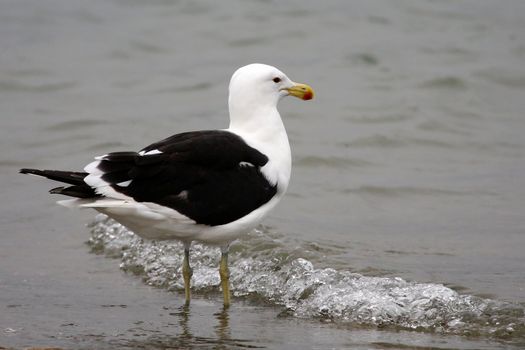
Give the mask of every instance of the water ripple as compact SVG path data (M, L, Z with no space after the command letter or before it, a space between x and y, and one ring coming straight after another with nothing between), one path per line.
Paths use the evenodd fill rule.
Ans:
M19 81L11 80L0 80L0 91L5 92L28 93L42 93L55 92L70 89L76 86L78 83L71 81L51 82L47 83L23 83Z
M420 84L420 88L436 89L457 90L463 90L467 88L467 83L462 78L454 76L446 76L444 77L440 77L428 80Z
M394 187L380 186L360 186L362 187L343 190L343 193L350 194L367 195L383 197L390 197L415 196L467 196L492 195L494 193L477 191L475 192L453 190L438 188L404 186Z
M411 137L406 137L377 134L375 135L360 137L348 142L340 143L338 145L348 148L395 148L406 147L421 146L435 148L455 148L456 146L451 143L433 138Z
M89 119L79 119L75 120L68 120L59 122L45 127L44 130L61 132L75 130L81 130L88 127L92 127L107 123L109 122L105 120Z
M299 167L328 167L337 168L358 167L362 167L372 165L372 163L368 161L362 159L352 158L353 159L333 156L331 157L309 156L304 156L306 157L301 157L294 161L294 164Z
M513 89L525 89L525 71L514 71L498 68L492 68L483 70L477 72L476 75L485 80L489 82L493 83Z

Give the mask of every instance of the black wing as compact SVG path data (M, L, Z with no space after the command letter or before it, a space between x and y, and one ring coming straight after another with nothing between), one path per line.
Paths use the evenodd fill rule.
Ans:
M151 202L172 208L201 224L212 225L222 225L236 220L248 214L270 200L277 193L277 184L271 184L259 170L268 162L267 156L246 144L242 138L230 132L215 130L213 131L201 131L178 134L144 148L140 153L130 152L122 152L110 153L102 158L97 168L103 172L102 179L118 192L130 197L139 202Z

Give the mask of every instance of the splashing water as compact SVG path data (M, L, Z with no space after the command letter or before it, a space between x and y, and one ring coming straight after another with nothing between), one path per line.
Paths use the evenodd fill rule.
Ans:
M310 261L296 256L261 230L255 230L231 250L230 277L234 296L249 297L284 306L284 314L305 318L311 318L373 326L385 326L453 334L491 336L499 338L525 338L525 309L520 305L461 294L440 284L409 282L397 277L372 277L330 268L316 269ZM147 284L171 290L183 290L181 270L183 248L181 243L145 241L114 221L100 214L91 225L92 234L89 243L94 251L121 259L120 267L124 270L142 276ZM220 253L219 249L193 243L191 257L193 270L192 289L200 293L217 292L219 283L218 262Z

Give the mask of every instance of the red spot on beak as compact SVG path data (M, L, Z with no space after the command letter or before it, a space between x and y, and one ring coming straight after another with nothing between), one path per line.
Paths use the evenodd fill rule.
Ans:
M309 100L313 98L313 96L312 92L308 91L304 94L303 99L304 100Z

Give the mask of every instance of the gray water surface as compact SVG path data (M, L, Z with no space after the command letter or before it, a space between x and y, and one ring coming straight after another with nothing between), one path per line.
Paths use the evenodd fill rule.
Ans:
M0 5L0 165L2 199L0 221L0 347L56 346L67 348L312 348L442 348L475 349L519 348L525 346L525 218L523 209L525 202L525 72L524 1L253 1L28 1L4 1ZM232 285L235 295L233 308L222 310L216 270L217 250L195 246L195 299L190 308L182 307L179 245L139 241L123 228L89 211L69 211L53 204L58 199L47 194L53 183L16 174L21 167L79 170L95 156L111 151L133 150L180 131L227 127L227 84L234 69L255 61L278 66L294 80L311 84L317 97L309 103L287 98L279 105L292 145L294 167L288 195L260 228L232 247Z

